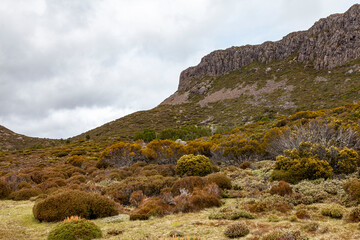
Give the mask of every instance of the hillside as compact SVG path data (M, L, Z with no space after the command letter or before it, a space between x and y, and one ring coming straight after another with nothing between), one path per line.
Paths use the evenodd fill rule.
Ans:
M359 100L360 80L360 37L360 5L356 4L343 14L334 14L315 23L309 30L291 33L278 42L266 42L260 45L236 47L215 51L204 57L198 65L187 69L181 73L178 90L154 109L135 113L109 123L80 135L74 139L83 139L87 134L96 139L125 139L146 128L160 130L194 124L199 125L226 126L231 128L262 119L273 119L281 115L289 115L302 110L316 110L341 106L348 103L353 103Z
M52 146L59 142L58 140L41 138L35 138L29 137L15 133L12 131L0 125L0 150L4 151L9 150L13 150L27 148L40 148Z

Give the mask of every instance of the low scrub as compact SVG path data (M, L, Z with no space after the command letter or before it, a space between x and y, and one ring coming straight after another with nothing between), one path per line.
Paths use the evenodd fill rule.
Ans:
M34 205L33 210L34 217L40 221L50 222L63 220L68 217L75 216L79 216L83 218L90 219L94 219L103 217L112 216L118 214L118 212L113 201L107 198L97 194L89 193L84 192L75 190L69 190L71 191L64 192L50 196L38 202Z
M226 237L231 238L236 238L243 237L249 234L251 232L245 223L235 223L237 224L233 224L227 227L224 233Z
M321 209L321 214L324 216L328 216L332 218L336 218L341 219L343 217L344 211L343 207L337 204L331 204L326 206Z

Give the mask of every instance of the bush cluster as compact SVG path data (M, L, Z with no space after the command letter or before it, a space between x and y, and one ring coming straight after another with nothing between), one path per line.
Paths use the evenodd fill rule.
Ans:
M83 218L92 219L116 215L118 212L116 208L115 203L111 200L98 194L88 193L76 190L72 190L49 196L38 202L34 205L33 210L34 217L40 221L50 222L63 220L68 217L75 216L79 216Z
M301 142L298 149L285 150L283 155L279 155L276 159L274 170L272 176L272 180L285 180L292 183L298 182L304 179L308 179L312 180L314 179L321 178L328 179L333 173L338 174L347 174L355 172L359 163L359 156L355 150L346 148L340 150L334 147L326 148L323 146L316 144L312 144L308 142Z

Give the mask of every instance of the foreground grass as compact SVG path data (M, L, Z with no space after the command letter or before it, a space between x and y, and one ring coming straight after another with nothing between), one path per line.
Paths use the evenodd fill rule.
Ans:
M185 213L167 216L160 218L153 218L147 221L129 221L128 215L120 215L108 218L93 220L101 229L104 235L103 239L121 239L125 240L154 239L170 239L169 233L174 230L182 232L187 236L197 236L203 239L227 239L224 235L225 227L237 221L225 220L209 220L208 216L217 209L209 209L196 213ZM360 231L357 223L348 223L345 219L339 220L321 216L318 210L323 204L312 204L311 220L301 220L291 221L291 216L293 216L296 209L286 214L282 214L277 212L273 212L258 214L257 218L252 220L236 220L243 221L249 226L250 234L242 239L254 240L273 230L286 230L299 231L310 239L348 239L360 239ZM32 209L34 202L28 201L0 201L0 239L18 240L23 239L46 239L49 232L56 224L54 223L40 223L32 216ZM240 204L249 199L226 199L224 207L228 207ZM314 231L310 230L306 227L313 223L318 223L318 228ZM270 221L270 218L276 216L277 221Z

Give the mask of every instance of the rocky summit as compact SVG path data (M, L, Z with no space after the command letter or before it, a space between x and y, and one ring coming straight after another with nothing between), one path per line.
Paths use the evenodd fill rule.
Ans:
M335 14L320 20L313 25L309 30L290 33L281 40L276 42L266 42L260 45L249 45L238 47L234 47L224 50L217 50L202 58L201 62L196 66L188 68L181 73L178 91L183 92L187 91L192 87L191 84L195 78L200 80L205 76L220 76L241 68L254 62L269 63L275 60L282 60L291 57L293 61L306 64L318 70L326 68L331 69L342 65L360 57L360 5L356 4L343 14Z

